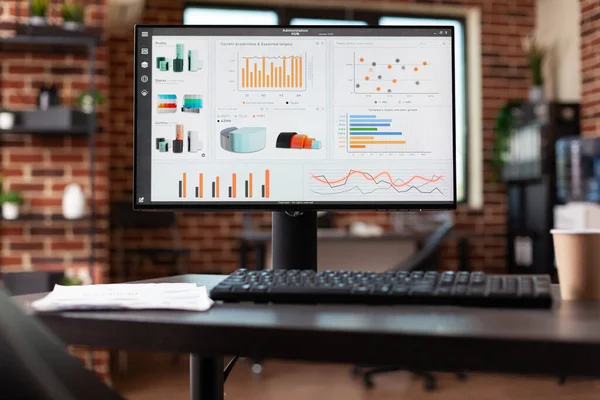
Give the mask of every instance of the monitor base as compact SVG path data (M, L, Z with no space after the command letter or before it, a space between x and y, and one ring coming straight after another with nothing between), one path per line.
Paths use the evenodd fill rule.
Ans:
M272 261L273 269L289 270L290 269L310 270L317 271L317 211L294 212L286 211L272 212Z

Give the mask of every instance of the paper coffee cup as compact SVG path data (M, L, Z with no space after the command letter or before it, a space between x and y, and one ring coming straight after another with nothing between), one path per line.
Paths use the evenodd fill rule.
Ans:
M579 230L555 229L551 231L553 239L561 296L562 300L600 300L600 230L585 229Z

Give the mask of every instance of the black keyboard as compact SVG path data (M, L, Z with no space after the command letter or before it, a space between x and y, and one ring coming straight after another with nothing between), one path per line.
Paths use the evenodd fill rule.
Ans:
M353 271L330 271L278 270L251 271L244 269L238 269L218 285L211 290L211 299L230 302L329 304L358 304L377 305L416 304L453 305L483 307L546 308L552 306L551 283L549 275L490 275L480 272L398 272L393 271L380 273Z

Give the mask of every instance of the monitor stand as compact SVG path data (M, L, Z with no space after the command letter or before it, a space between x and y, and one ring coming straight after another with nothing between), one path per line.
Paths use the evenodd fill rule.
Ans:
M291 269L310 270L317 271L317 211L280 211L272 213L272 264L274 270L287 270Z

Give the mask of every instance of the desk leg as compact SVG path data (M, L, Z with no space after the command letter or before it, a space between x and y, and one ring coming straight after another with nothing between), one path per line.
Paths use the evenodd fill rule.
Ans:
M214 358L210 357L204 357L194 354L190 354L190 400L224 400L224 394L223 357Z

